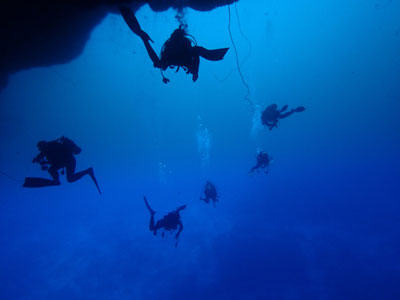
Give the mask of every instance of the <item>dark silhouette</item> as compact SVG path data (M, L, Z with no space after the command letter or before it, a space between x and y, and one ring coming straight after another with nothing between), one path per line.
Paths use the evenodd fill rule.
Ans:
M164 83L168 83L169 79L165 77L162 72L169 67L172 68L177 67L177 72L181 66L185 70L187 74L192 74L193 82L198 79L200 56L208 60L215 61L222 60L229 48L224 48L212 50L209 50L203 47L197 46L196 40L186 32L185 27L182 25L173 32L168 40L164 44L162 48L160 58L157 55L151 46L149 41L154 42L147 33L142 30L132 10L126 7L121 7L120 10L125 21L131 30L142 39L149 56L153 63L154 67L161 69Z
M257 164L253 167L251 169L249 172L249 173L253 173L255 171L259 169L265 169L270 164L271 160L271 159L267 153L263 151L260 151L257 156ZM268 173L268 171L264 171L267 173Z
M78 1L52 0L19 1L11 0L2 0L0 12L0 35L1 39L0 52L0 90L6 86L9 75L24 69L62 64L66 64L82 54L94 28L108 15L116 12L116 5L128 5L134 11L147 4L155 12L166 11L171 8L183 10L189 8L200 11L207 11L236 2L238 0L190 0L186 1L166 0L82 0Z
M276 104L273 104L269 106L263 111L261 116L262 124L269 127L270 130L275 127L277 128L277 124L279 119L283 119L289 116L295 112L302 112L306 109L302 106L300 106L296 108L284 113L287 109L288 105L283 106L282 109L278 110Z
M202 200L208 203L212 200L214 204L218 201L218 196L216 188L213 183L212 183L209 181L207 181L204 190L204 198L200 198L200 200Z
M162 237L164 237L165 231L172 231L178 229L178 231L175 236L176 241L175 248L178 243L178 239L183 229L183 225L180 219L180 211L186 208L186 205L183 205L177 208L176 210L169 213L155 223L154 218L155 211L150 207L147 200L144 195L144 200L147 207L151 215L149 227L150 231L153 231L154 236L157 234L157 230L162 229Z
M71 140L63 136L56 140L47 142L45 141L40 141L37 145L40 152L33 160L32 163L39 163L43 171L48 171L52 178L52 180L43 178L31 177L26 177L23 187L37 187L56 186L61 184L59 178L59 170L62 169L60 174L64 174L64 167L66 171L66 178L68 182L74 182L86 175L89 175L95 184L100 194L101 192L94 174L93 168L89 168L80 172L75 173L76 162L74 155L80 154L81 149Z

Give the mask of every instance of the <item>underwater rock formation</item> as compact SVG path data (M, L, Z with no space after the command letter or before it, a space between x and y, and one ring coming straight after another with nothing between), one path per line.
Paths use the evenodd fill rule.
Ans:
M48 0L26 1L4 0L1 5L0 12L0 90L6 86L8 75L17 71L34 67L66 63L77 57L81 53L92 30L109 13L119 13L118 8L120 4L129 5L134 11L147 3L154 11L162 11L171 8L181 8L188 7L202 11L209 11L219 6L230 4L239 0L145 0L141 1L135 0L128 1L114 0Z

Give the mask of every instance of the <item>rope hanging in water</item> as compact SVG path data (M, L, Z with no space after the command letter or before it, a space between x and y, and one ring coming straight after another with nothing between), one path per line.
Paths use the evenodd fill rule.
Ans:
M7 174L2 171L0 171L0 174L10 179L15 182L19 182L17 183L23 182L23 180L19 180Z
M240 77L247 90L247 94L245 96L246 101L248 101L251 106L252 109L254 109L254 104L249 97L251 92L249 87L245 80L243 75L241 71L240 65L238 57L238 52L235 44L233 38L231 30L231 15L230 6L228 3L228 29L231 41L234 48L236 61L237 66Z
M246 57L242 60L242 64L251 56L252 52L252 45L250 41L247 37L243 32L241 26L240 20L237 7L237 2L235 2L235 12L238 24L238 27L239 31L242 36L247 42L249 46L249 51Z

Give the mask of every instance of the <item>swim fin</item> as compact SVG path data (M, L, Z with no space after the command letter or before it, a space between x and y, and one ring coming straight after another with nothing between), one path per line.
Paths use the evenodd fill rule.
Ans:
M154 215L155 213L155 212L149 205L147 200L145 196L144 195L144 200L145 204L149 211L150 211L151 215Z
M300 106L295 109L293 110L296 112L301 112L305 111L305 107L301 106Z
M100 189L96 178L94 174L93 168L90 168L89 170L89 174L91 178L95 184L100 194L102 194L101 190Z
M196 50L198 55L208 60L213 61L217 61L222 60L229 49L230 48L223 48L219 49L209 50L203 47L197 46L195 46Z
M53 180L43 178L31 177L26 177L24 182L23 187L36 188L60 185L60 182L56 182Z

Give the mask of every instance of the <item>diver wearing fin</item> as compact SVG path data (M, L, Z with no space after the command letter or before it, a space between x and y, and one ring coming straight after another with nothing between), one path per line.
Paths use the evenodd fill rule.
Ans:
M216 188L214 184L209 181L207 181L205 186L204 189L204 198L200 198L200 200L202 200L208 203L212 200L214 205L215 207L215 205L218 200L218 196Z
M250 174L259 169L264 169L268 167L271 162L271 159L269 155L264 151L260 151L257 156L257 164L250 169L249 174ZM265 173L268 173L268 171L265 171Z
M155 212L150 206L145 196L144 195L144 200L145 204L149 211L151 215L149 227L150 231L153 231L154 236L155 235L157 234L157 230L163 229L162 235L164 238L164 231L172 231L178 229L178 231L175 236L176 241L175 248L177 245L179 236L183 229L183 225L180 219L180 215L179 212L187 207L185 206L187 205L183 205L177 208L176 210L169 213L155 223L154 218Z
M154 42L147 33L142 30L134 14L130 8L125 7L121 7L120 10L125 21L131 30L142 39L149 56L153 63L154 67L158 68L164 71L168 68L172 68L177 67L177 72L181 66L185 70L187 74L192 74L192 80L195 82L198 78L200 56L208 60L215 61L222 60L229 48L224 48L211 50L198 46L194 38L186 32L185 27L181 25L173 32L168 40L164 44L162 48L160 58L157 55L151 46L149 41ZM162 74L164 83L168 83L169 79Z
M262 124L266 126L271 130L275 127L277 128L278 121L289 116L295 112L302 112L306 109L302 106L300 106L296 108L284 113L287 109L288 105L283 106L282 109L278 110L276 104L273 104L269 106L262 112L261 118Z
M74 182L86 175L89 175L95 184L100 194L101 192L94 174L93 167L79 172L75 172L76 162L74 155L80 154L81 149L71 140L63 136L56 140L47 142L43 141L38 142L37 146L40 152L33 160L32 163L39 163L43 171L48 171L52 178L52 180L43 178L31 177L26 177L23 187L31 187L29 188L37 187L56 186L61 184L59 178L59 170L62 169L61 174L64 174L64 167L66 170L66 178L68 182Z

